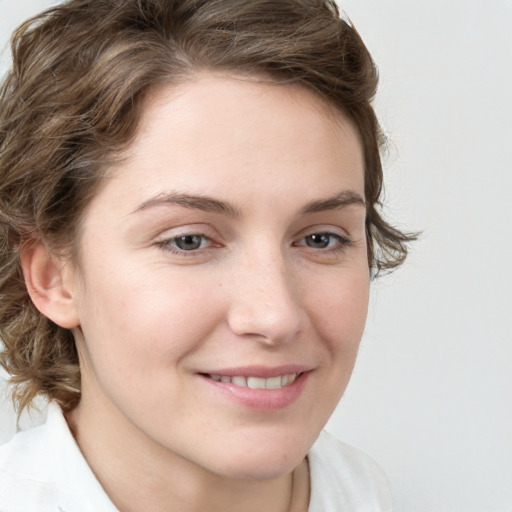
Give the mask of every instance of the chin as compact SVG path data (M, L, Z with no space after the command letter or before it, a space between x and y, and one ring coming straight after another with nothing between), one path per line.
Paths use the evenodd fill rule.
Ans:
M240 480L255 480L259 481L276 479L289 474L301 463L305 455L293 459L281 460L277 460L275 457L242 462L238 461L221 470L223 476L231 479Z
M271 442L265 442L260 439L247 444L242 448L235 451L233 456L222 461L217 459L217 467L215 472L222 474L228 478L252 480L265 480L278 478L291 473L303 460L314 441L293 439L291 432L286 440L275 440Z

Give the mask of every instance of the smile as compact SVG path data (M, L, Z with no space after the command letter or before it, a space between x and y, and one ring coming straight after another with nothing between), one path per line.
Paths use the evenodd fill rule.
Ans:
M226 398L245 409L251 409L255 411L266 412L281 410L293 404L301 395L313 372L313 368L308 365L292 364L279 367L266 367L258 366L211 370L199 374L214 396Z
M207 376L216 382L229 383L239 387L247 387L251 389L279 389L293 383L299 374L297 373L296 373L268 378L264 378L251 376L247 377L243 376L225 376L210 374Z

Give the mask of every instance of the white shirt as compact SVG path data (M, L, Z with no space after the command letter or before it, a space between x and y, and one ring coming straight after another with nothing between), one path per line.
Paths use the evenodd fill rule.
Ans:
M0 512L118 512L103 489L88 465L70 431L60 408L56 403L49 403L47 422L42 425L17 434L11 440L0 447ZM392 512L392 507L388 483L382 472L369 457L323 432L315 443L308 455L311 481L311 495L309 512Z

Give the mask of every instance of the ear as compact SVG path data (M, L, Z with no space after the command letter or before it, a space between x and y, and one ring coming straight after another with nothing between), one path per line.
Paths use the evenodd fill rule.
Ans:
M39 240L32 240L27 242L21 252L21 264L28 292L36 308L45 316L61 327L71 329L80 325L79 318L75 305L75 301L73 281L73 274L66 261L62 261L52 255L43 243Z

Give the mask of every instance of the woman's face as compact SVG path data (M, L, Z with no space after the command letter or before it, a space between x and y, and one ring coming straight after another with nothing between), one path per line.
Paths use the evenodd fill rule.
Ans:
M363 160L359 138L351 124L311 92L292 86L268 85L245 79L204 74L185 84L161 89L149 96L136 138L122 161L93 199L84 215L79 272L70 269L68 278L84 339L77 337L82 374L83 397L77 413L99 417L104 432L111 432L112 442L158 449L161 456L183 461L218 474L238 478L268 478L288 472L300 462L333 411L349 380L366 318L369 282L365 228Z

